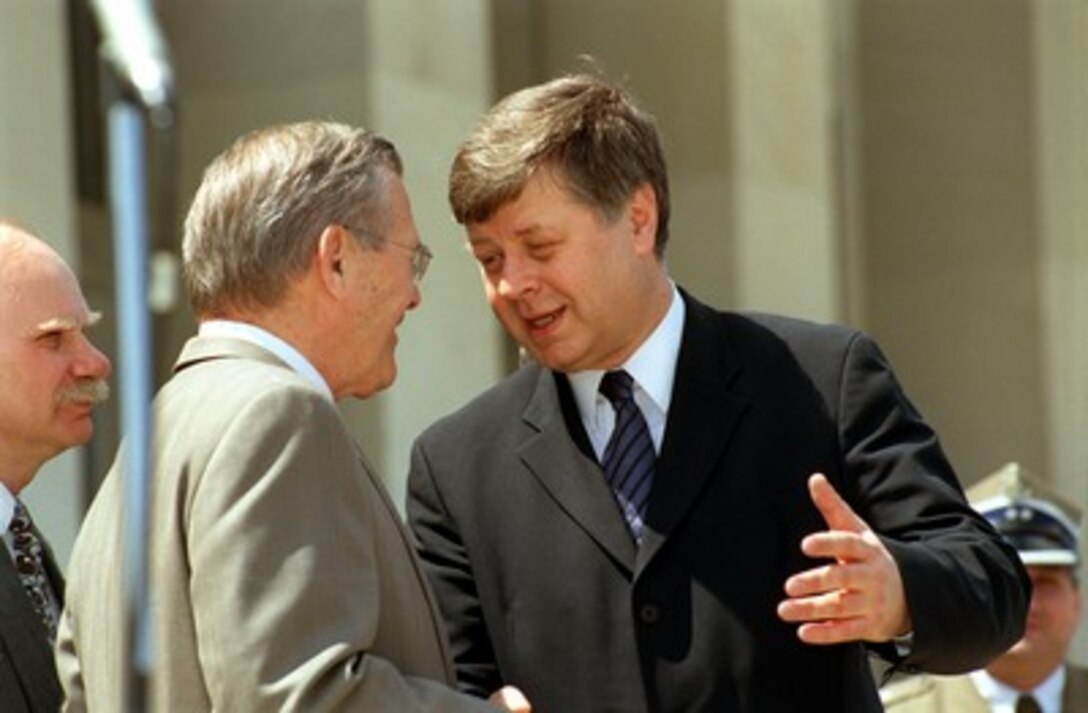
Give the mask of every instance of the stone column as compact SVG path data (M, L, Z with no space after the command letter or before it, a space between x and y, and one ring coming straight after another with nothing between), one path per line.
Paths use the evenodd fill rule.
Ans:
M365 405L378 408L381 425L378 457L380 469L397 505L402 506L409 451L413 439L431 422L458 407L503 376L505 343L501 330L486 304L474 259L466 249L463 229L452 220L446 199L448 170L456 147L493 99L491 55L490 3L483 0L436 3L423 0L373 0L362 38L369 51L365 71L370 92L369 123L395 140L404 158L406 180L420 237L436 256L422 286L422 307L409 314L399 331L400 340L397 352L399 375L393 387Z
M1048 426L1046 446L1049 457L1049 475L1057 489L1088 510L1088 206L1083 199L1088 192L1088 89L1084 81L1088 74L1088 5L1073 0L1033 3L1034 83L1038 100L1035 125L1037 147L1035 192L1039 207L1039 275L1044 355L1045 413ZM1088 628L1084 620L1074 646L1074 658L1088 663ZM1088 528L1082 531L1082 555L1088 556ZM1082 566L1081 587L1084 591L1088 567Z
M836 45L835 4L773 0L766 2L731 2L727 16L728 56L723 58L729 68L731 90L727 99L731 120L731 137L734 154L732 190L734 216L731 231L736 259L734 274L736 303L739 308L766 310L826 321L841 321L844 317L844 270L839 209L842 188L838 174L839 83L845 80L835 73Z

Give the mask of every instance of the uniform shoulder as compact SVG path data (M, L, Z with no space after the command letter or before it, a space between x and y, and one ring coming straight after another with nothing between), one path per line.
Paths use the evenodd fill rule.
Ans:
M880 688L879 694L886 711L903 710L920 704L936 694L937 682L931 675L919 674L892 681Z
M920 674L895 680L880 689L880 698L886 710L898 713L972 713L989 710L985 700L980 696L969 675L947 675Z

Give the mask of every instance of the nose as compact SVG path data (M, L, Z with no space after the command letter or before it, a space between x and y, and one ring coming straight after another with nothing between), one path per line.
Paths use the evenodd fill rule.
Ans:
M413 281L412 284L412 293L410 301L406 309L409 310L413 310L420 306L422 299L422 294L418 283Z
M507 256L503 262L502 271L498 278L497 287L498 294L505 299L516 299L534 290L536 286L535 276L530 265L527 261L515 256Z
M79 351L73 367L78 377L84 378L107 379L113 369L110 360L85 336L81 334L80 339Z

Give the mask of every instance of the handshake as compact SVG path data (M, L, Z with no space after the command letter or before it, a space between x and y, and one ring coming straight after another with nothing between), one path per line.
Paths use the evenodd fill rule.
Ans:
M489 696L489 702L504 709L513 713L531 713L531 706L525 696L518 688L511 686L505 686Z

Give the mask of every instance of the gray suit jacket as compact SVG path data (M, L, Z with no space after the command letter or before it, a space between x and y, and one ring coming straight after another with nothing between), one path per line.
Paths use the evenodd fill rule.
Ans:
M33 608L7 552L0 552L0 710L9 713L56 711L60 704L61 694L46 630ZM47 545L44 549L46 569L54 591L63 603L64 580ZM46 541L38 534L44 546Z
M187 711L357 710L492 710L486 702L453 692L447 642L435 604L399 515L348 434L337 409L307 381L264 350L240 340L197 338L186 344L172 378L155 398L156 431L150 518L151 619L154 629L154 672L150 686L151 710ZM69 570L69 594L58 640L57 660L69 710L111 711L123 708L121 649L123 626L121 567L122 471L113 465L78 534Z
M881 689L881 699L888 713L990 713L990 709L968 676L945 676L920 675L900 680ZM1062 693L1062 713L1088 713L1088 668L1068 666L1066 672L1066 683Z

